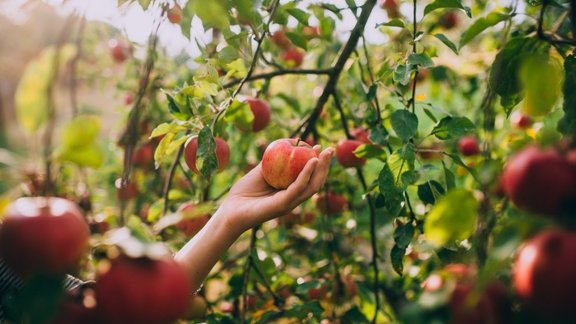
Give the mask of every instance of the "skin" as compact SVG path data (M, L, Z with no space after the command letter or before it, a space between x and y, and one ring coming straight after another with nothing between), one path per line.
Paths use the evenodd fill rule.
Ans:
M197 290L218 260L242 233L255 226L272 219L288 213L309 198L321 188L326 180L333 151L329 148L320 153L320 146L315 146L314 150L319 153L319 157L310 159L294 183L284 190L277 190L267 184L263 177L261 164L258 165L234 185L217 210L203 229L197 234L175 255L175 259L187 270L192 290Z

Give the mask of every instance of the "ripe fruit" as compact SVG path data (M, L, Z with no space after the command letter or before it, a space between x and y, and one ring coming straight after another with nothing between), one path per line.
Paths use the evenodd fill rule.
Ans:
M400 18L401 16L401 12L400 14L398 0L385 0L382 2L382 6L385 10L387 12L388 18L392 19L395 18Z
M296 139L280 139L271 143L266 149L263 155L262 162L262 174L266 182L271 186L277 189L286 189L290 184L294 182L308 161L313 158L317 157L317 154L310 145Z
M336 147L335 153L337 161L344 167L361 167L366 163L366 159L357 157L353 152L360 146L364 144L363 142L356 140L350 140L346 139L339 142Z
M513 270L513 279L516 293L527 307L536 312L555 318L570 319L576 318L576 300L573 295L576 290L576 262L576 234L559 230L549 230L539 234L530 240L519 252Z
M369 135L370 135L369 131L366 130L360 127L356 127L350 131L351 136L356 140L362 142L366 144L372 144L372 141L369 140Z
M118 178L115 182L115 186L117 190L117 199L121 201L128 201L137 197L139 193L138 190L137 185L133 182L128 182L128 183L125 188L121 186L121 178Z
M465 136L460 139L458 143L458 147L461 154L465 156L472 156L480 154L480 150L478 142L476 138L472 136Z
M513 156L508 162L503 172L501 182L504 193L516 206L536 213L555 216L559 216L568 212L573 205L576 198L576 172L572 165L555 151L551 150L542 151L534 146L530 146Z
M132 93L128 92L124 95L124 104L127 106L131 105L133 102L134 98Z
M247 99L246 102L248 103L251 110L254 116L252 127L252 132L257 132L267 127L270 122L271 118L271 114L272 112L270 107L267 102L259 99Z
M304 53L300 50L296 48L291 48L286 50L285 50L282 55L282 59L288 67L299 67L302 65L304 57Z
M331 215L339 214L343 212L346 208L348 204L348 201L346 197L332 192L323 193L318 196L316 202L316 207L320 210L322 214Z
M186 272L179 264L172 260L153 260L145 258L134 259L125 257L120 257L111 261L110 268L100 275L95 285L95 293L99 315L104 323L172 323L185 314L190 298L191 292Z
M132 55L132 50L131 46L123 42L116 39L111 39L108 43L111 55L113 59L116 63L123 63L126 59Z
M302 212L301 208L296 207L294 210L287 214L278 218L277 219L278 224L283 226L287 228L291 228L296 225L300 225L311 224L315 221L315 214L311 212Z
M292 46L292 42L290 40L286 35L284 31L280 30L281 31L276 31L271 37L272 42L277 46L283 49L287 49L291 47Z
M132 164L137 167L144 169L154 169L154 153L155 149L153 144L150 142L143 144L136 149L133 153L132 158Z
M512 123L516 128L523 129L527 128L531 126L533 122L531 118L527 115L521 113L517 113L512 115Z
M328 284L323 280L322 280L319 287L315 288L312 288L308 290L308 296L310 300L320 300L325 298L328 292Z
M230 156L230 150L228 144L222 139L216 136L214 139L216 143L216 156L218 168L218 173L225 169L229 162ZM187 141L185 148L184 155L185 161L187 165L194 173L198 174L200 173L196 166L196 156L198 148L198 143L197 136L194 136Z
M442 27L446 29L451 29L457 26L459 22L459 18L456 12L454 11L449 11L442 15L439 22Z
M180 24L180 23L182 20L182 10L180 6L179 5L175 5L175 6L169 9L167 13L168 20L172 23L175 24Z
M3 222L0 228L0 257L15 271L23 276L27 276L39 272L54 274L62 274L75 269L87 249L89 242L89 229L79 208L72 202L65 199L53 197L35 197L33 198L20 198L9 205L4 214Z
M189 320L198 320L203 319L206 315L208 306L206 301L203 296L193 295L189 303L188 308L184 317Z
M176 226L179 230L183 231L187 236L193 236L197 234L206 224L210 218L210 214L196 215L199 213L195 209L195 204L191 202L186 202L179 207L177 211L181 216L182 220L177 223Z

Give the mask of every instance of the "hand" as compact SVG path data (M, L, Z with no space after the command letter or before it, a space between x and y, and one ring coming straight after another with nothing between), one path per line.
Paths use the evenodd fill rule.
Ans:
M321 152L318 144L314 149L319 156L308 161L303 170L292 184L286 190L278 190L267 184L262 175L260 163L234 185L220 207L218 212L229 217L230 222L244 231L271 219L288 213L319 190L325 183L328 173L333 150L329 148Z

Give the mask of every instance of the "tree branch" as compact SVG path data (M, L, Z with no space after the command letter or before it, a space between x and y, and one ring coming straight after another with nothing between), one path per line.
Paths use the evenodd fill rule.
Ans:
M249 82L261 79L270 79L277 76L288 75L322 75L331 73L332 69L283 69L274 71L250 76L246 78L246 82ZM223 85L223 89L227 89L242 82L244 79L237 79L229 82Z

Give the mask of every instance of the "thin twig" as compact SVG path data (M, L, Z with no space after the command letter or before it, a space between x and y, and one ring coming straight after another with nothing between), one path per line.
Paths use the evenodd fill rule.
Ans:
M241 323L246 323L247 303L247 289L250 270L253 264L252 256L255 249L257 238L257 231L259 230L259 226L255 226L257 227L252 228L251 239L250 241L249 252L243 271L242 295L243 304L242 307Z
M263 79L269 79L273 78L277 76L288 75L324 75L329 74L333 69L283 69L265 73L253 75L247 78L246 81L247 82ZM237 79L229 82L223 85L223 88L226 89L231 87L240 83L244 79Z
M169 194L173 178L177 167L178 167L179 163L184 151L185 147L185 143L182 143L179 148L175 158L172 163L167 177L164 185L163 192L163 196L164 204L163 209L162 216L165 216L168 211L169 205ZM187 136L188 132L184 135Z

